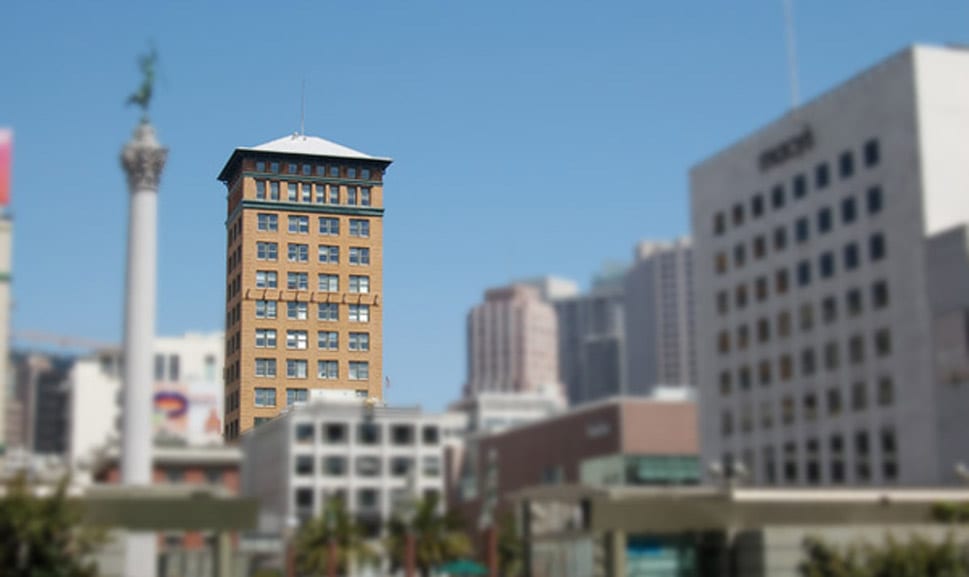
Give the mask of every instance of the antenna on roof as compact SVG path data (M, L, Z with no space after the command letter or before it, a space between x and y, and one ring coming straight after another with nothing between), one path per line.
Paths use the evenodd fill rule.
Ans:
M799 94L796 51L793 12L793 0L783 0L785 14L786 38L791 98L791 105L792 109L799 107Z
M301 97L300 125L300 136L305 136L305 128L304 124L305 114L305 78L302 82Z

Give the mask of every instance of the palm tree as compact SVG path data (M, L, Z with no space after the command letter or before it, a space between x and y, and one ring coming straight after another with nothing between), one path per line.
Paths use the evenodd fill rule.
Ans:
M523 572L523 543L517 531L515 517L509 512L500 516L498 527L498 555L500 570L500 574L506 577L516 577Z
M336 571L343 574L347 573L351 557L361 562L367 562L376 559L376 554L365 542L360 527L349 513L342 498L332 498L325 505L323 514L312 519L301 527L296 537L296 564L300 572L307 575L329 577L331 562L335 564Z
M413 517L409 525L399 517L392 518L388 526L388 535L386 539L386 548L390 558L393 571L399 569L404 565L407 531L411 532L415 540L416 558L417 569L425 576L429 575L431 570L447 562L469 556L472 551L471 543L463 529L463 523L457 513L451 512L439 514L439 498L435 492L417 502Z

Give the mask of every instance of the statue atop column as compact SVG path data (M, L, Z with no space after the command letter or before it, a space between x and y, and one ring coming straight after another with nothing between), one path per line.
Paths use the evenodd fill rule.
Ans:
M138 89L129 96L126 105L134 104L142 109L142 123L148 123L148 110L152 97L155 78L155 70L158 58L156 49L152 47L149 52L139 57L138 63L142 74L142 82Z

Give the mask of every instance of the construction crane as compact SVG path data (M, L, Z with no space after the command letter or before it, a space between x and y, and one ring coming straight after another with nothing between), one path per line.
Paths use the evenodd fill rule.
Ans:
M22 330L20 331L14 331L12 335L12 340L16 342L53 345L60 348L75 349L99 350L108 349L116 349L121 346L117 343L111 343L83 337L78 337L34 330Z

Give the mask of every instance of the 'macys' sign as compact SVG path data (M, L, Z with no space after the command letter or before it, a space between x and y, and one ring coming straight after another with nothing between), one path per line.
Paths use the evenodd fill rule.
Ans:
M759 157L759 166L762 172L765 172L776 166L780 165L789 160L802 155L813 147L814 143L813 133L810 127L806 126L799 133L762 152Z

